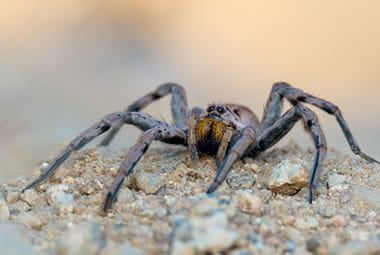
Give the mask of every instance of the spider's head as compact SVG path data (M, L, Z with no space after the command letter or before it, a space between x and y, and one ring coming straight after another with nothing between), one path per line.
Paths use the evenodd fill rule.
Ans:
M235 129L238 125L239 121L239 118L228 105L224 104L209 104L206 110L206 118L212 119L217 122L220 122L227 126L231 127Z

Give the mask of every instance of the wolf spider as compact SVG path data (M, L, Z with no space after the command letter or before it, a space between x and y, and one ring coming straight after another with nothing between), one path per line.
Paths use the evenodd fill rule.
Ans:
M334 116L339 124L353 152L369 162L379 162L361 151L340 111L337 106L325 100L304 92L284 82L274 84L266 104L261 122L248 107L236 104L210 104L205 110L198 107L189 110L185 90L182 86L172 83L163 84L154 91L144 96L132 104L124 111L112 113L106 116L102 120L86 130L73 140L50 164L37 179L25 187L23 191L31 188L49 178L62 163L69 157L72 152L80 149L92 140L106 131L110 131L101 143L102 147L108 145L117 133L123 124L132 124L143 131L138 141L129 151L120 165L117 176L108 191L103 206L104 211L110 209L117 198L117 194L125 178L133 173L134 167L147 150L152 142L156 140L166 143L187 146L192 160L197 159L200 152L215 155L218 167L215 178L209 187L206 193L213 193L225 179L235 162L242 157L255 157L275 144L289 132L298 121L302 120L313 139L316 150L315 160L310 173L308 201L312 204L327 150L326 138L316 115L306 104L311 104ZM149 115L140 111L150 103L167 95L172 94L171 105L171 110L174 123L170 124L155 119ZM286 113L282 114L283 102L285 98L293 105Z

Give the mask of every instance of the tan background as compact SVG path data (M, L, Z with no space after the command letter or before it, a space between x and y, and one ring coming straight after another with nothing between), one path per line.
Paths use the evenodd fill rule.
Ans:
M31 0L0 1L0 175L2 179L28 173L42 160L54 156L62 145L107 113L124 108L128 103L166 81L175 81L184 85L188 89L189 100L192 105L205 105L211 101L239 102L251 106L260 116L273 81L285 80L307 91L330 100L340 106L362 148L380 159L379 113L380 83L380 1L353 1L289 1L189 1L59 0L53 1ZM330 145L348 152L348 147L335 121L319 111ZM126 128L113 147L127 146L134 142L138 132L132 128ZM147 109L154 115L169 119L167 99ZM290 135L306 146L312 145L299 127Z

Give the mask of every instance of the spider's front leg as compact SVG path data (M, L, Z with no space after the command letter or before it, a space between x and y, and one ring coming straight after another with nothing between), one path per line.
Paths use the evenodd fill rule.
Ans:
M173 120L176 126L180 128L185 129L187 125L188 106L187 100L186 93L185 89L181 86L177 84L173 83L166 83L161 85L154 91L142 97L133 103L125 109L125 112L136 112L140 111L151 103L169 94L173 95L172 96L171 105L171 109ZM123 124L121 120L120 122L113 126L108 135L104 138L100 144L102 146L106 146L110 144L113 139L119 131Z
M175 144L184 144L186 140L186 134L180 129L174 126L170 126L163 124L152 128L144 132L140 137L137 142L130 150L127 154L120 166L117 176L110 187L104 202L103 210L106 211L112 208L112 203L116 201L118 192L120 188L126 177L133 173L133 170L135 166L148 149L151 144L154 140L160 140L164 142Z
M223 182L230 171L234 163L243 156L244 156L247 150L250 146L256 142L256 134L253 128L248 126L242 132L241 136L232 146L227 153L225 157L218 167L216 175L213 181L209 187L206 193L211 193L215 191Z

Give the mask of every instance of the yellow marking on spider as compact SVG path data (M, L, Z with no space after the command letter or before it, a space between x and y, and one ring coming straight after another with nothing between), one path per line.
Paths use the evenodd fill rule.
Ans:
M223 122L215 120L215 119L208 118L204 118L199 121L197 129L197 135L198 139L206 138L204 137L211 131L212 136L217 140L215 141L221 141L224 133L225 131L225 126L226 126Z

